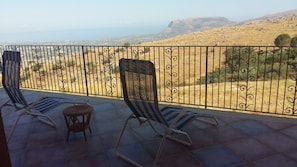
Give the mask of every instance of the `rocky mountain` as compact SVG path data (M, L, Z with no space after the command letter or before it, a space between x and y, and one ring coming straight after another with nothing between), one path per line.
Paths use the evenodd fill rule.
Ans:
M297 16L297 9L292 9L294 10L290 10L282 12L277 13L264 16L257 18L252 19L243 21L238 23L239 25L244 24L259 23L265 21L272 21L284 18L292 17L293 16Z
M297 16L297 9L293 9L295 10L290 10L261 17L243 21L239 22L235 22L231 21L224 17L197 17L189 18L178 20L174 20L169 23L167 27L165 27L163 31L159 33L155 34L138 35L132 36L128 36L98 41L87 41L81 42L83 41L71 42L77 44L87 44L108 45L122 45L126 42L133 44L143 43L146 42L162 40L174 37L191 33L196 32L202 32L218 28L232 27L236 26L236 27L244 25L248 25L252 24L255 26L260 23L267 22L274 23L279 21L277 20L284 18L288 18ZM256 30L268 28L264 26L270 26L268 25L264 25ZM230 34L234 34L234 32L230 32Z
M177 36L193 32L206 30L215 28L220 27L236 24L236 22L231 21L224 17L194 17L192 18L188 18L179 20L175 20L171 21L168 25L162 32L155 34L150 34L134 36L128 36L119 38L100 41L99 40L99 44L104 45L121 45L127 42L135 44L140 43L158 40L160 40ZM98 40L96 43L98 44Z
M236 22L231 21L224 17L199 17L195 18L190 18L179 20L174 20L170 22L168 26L161 34L172 36L184 34L193 32L205 30L220 27L235 24Z
M162 32L155 34L151 34L135 36L130 36L109 40L99 42L100 44L109 45L121 45L126 42L137 44L139 43L162 40L190 33L197 32L205 31L221 27L228 27L245 25L250 24L255 24L263 22L277 22L278 19L287 18L297 16L297 9L293 9L295 10L291 10L273 14L264 16L257 18L246 20L239 22L235 22L231 21L224 17L196 17L183 19L179 20L175 20L171 21L168 25Z
M297 10L290 11L284 12L253 19L230 25L199 31L188 33L165 39L142 43L143 45L164 46L178 46L182 45L191 46L236 46L234 45L243 46L274 46L274 41L277 36L283 33L285 33L294 38L297 34Z

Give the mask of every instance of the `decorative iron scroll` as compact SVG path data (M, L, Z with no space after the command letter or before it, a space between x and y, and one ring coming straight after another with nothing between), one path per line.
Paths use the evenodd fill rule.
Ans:
M114 73L115 59L115 51L114 47L104 47L103 50L103 69L105 81L104 86L105 84L106 93L108 96L112 96L114 93L114 89L115 89L117 85L116 84L116 79L113 73Z
M67 82L65 74L66 70L65 66L63 62L66 62L62 60L65 59L63 49L59 46L58 46L54 47L54 48L56 60L57 58L58 60L57 64L54 64L58 67L56 68L57 72L57 77L59 81L59 89L62 91L66 91L66 86Z
M240 60L242 68L238 71L238 81L243 82L244 82L243 84L239 85L239 89L242 94L240 97L244 100L238 104L239 108L244 110L248 110L249 107L254 105L254 103L253 102L249 103L251 101L255 98L254 91L254 87L249 85L249 81L255 81L256 76L251 75L253 70L257 70L255 69L250 67L249 65L255 63L256 61L256 57L252 56L250 57L249 57L248 61L242 60Z
M35 73L36 75L35 80L36 78L36 85L38 89L42 89L45 85L44 79L45 77L45 71L43 65L44 65L42 61L42 50L40 46L35 46L31 48L32 52L32 58L34 63L32 67L32 69Z
M297 93L297 88L296 90L297 84L297 75L293 75L293 74L289 76L291 80L293 80L295 84L296 85L289 85L288 87L288 91L293 93L293 96L290 97L290 96L287 97L287 101L291 104L291 106L286 108L285 111L286 114L293 114L293 115L297 113L297 109L295 105L296 105Z
M293 71L291 72L293 73L289 74L289 78L293 81L294 85L289 85L288 87L288 91L293 93L293 95L287 97L287 101L292 105L288 107L286 107L285 112L287 114L296 115L297 113L296 103L297 95L297 64L296 60L297 56L296 54L297 52L297 48L292 47L287 49L288 53L288 63L287 61L288 67Z
M165 72L168 74L169 78L166 78L165 76L164 80L165 88L169 91L169 95L167 92L166 95L166 101L169 102L173 102L176 97L175 95L177 95L178 91L177 87L175 87L177 84L178 74L176 71L175 67L178 67L177 54L174 54L174 50L177 48L170 47L166 48L165 49L165 58L168 58L164 60L166 64L165 67ZM170 61L167 61L168 60Z

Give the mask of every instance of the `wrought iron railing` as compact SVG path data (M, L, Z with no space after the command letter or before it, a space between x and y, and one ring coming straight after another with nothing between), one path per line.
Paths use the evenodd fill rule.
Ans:
M60 45L9 45L7 46L0 46L0 51L7 50L17 50L21 52L22 58L22 69L21 73L22 81L21 86L26 88L53 91L57 91L90 95L114 97L118 98L122 97L118 63L120 58L129 58L151 60L155 65L157 74L158 94L159 101L173 103L216 108L267 113L280 115L297 116L296 102L297 96L297 48L291 47L257 46L94 46Z

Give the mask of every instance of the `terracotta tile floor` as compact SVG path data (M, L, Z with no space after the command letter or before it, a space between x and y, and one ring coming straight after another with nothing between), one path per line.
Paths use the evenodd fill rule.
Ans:
M297 120L264 116L258 116L247 114L214 111L208 110L207 112L217 116L220 125L216 127L199 121L195 121L185 127L185 131L187 131L193 140L193 144L188 147L167 140L158 166L169 166L174 167L185 166L189 167L193 166L198 167L245 167L249 166L262 167L292 167L297 167ZM123 102L124 101L94 97L79 96L60 94L47 94L45 95L62 96L87 102L91 104L94 108L91 122L92 134L87 131L87 141L84 141L83 133L71 133L68 143L66 140L67 131L62 113L63 108L67 107L66 105L60 106L48 112L57 123L57 128L53 128L47 125L42 123L35 118L26 115L22 117L8 146L13 167L108 167L123 167L131 165L120 159L115 154L115 146L126 117L131 113ZM132 156L138 162L146 166L152 166L153 159L159 142L159 138L147 125L139 126L136 121L131 121L123 138L120 150L128 155ZM5 107L2 112L6 133L8 133L18 113L12 112L12 107ZM45 94L44 92L24 91L25 96L31 100ZM1 88L1 102L7 98L3 90ZM198 111L198 109L191 109Z

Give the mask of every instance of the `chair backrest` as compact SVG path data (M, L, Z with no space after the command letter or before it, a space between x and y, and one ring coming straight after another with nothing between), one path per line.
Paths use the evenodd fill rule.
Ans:
M120 69L120 75L123 91L124 99L126 103L132 111L136 117L141 117L149 119L168 125L162 114L159 109L158 104L157 91L156 78L155 67L153 63L149 61L143 60L126 59L122 58L119 63Z
M20 90L20 69L21 57L20 52L16 51L4 51L2 57L2 61L3 65L2 66L2 84L12 103L17 107L16 104L19 104L27 106L28 104L27 102L23 96Z

